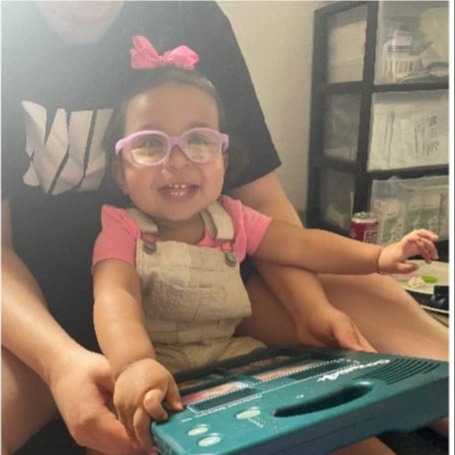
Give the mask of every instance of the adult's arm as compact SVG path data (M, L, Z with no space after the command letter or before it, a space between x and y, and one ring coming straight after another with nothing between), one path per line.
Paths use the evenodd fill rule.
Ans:
M80 348L64 331L51 316L47 308L42 294L34 278L27 268L14 251L12 243L9 202L3 200L2 208L2 344L18 357L40 376L46 384L51 384L65 360L67 353L79 352Z
M296 211L287 197L275 173L271 172L251 182L230 191L230 195L235 198L239 199L246 205L274 218L302 227L302 223Z
M254 262L257 269L267 284L294 318L294 320L300 320L306 313L306 309L310 306L314 307L316 301L320 305L330 305L316 275L309 272L288 267L279 266L255 259ZM272 172L254 181L231 191L230 195L241 200L246 205L274 218L288 222L298 226L302 226L300 218L287 197L275 173ZM308 292L301 296L301 302L295 302L294 289L301 287L303 279Z
M14 251L11 233L11 222L9 202L5 199L2 203L2 345L39 375L42 380L49 386L57 406L71 433L78 444L96 449L105 453L133 453L133 448L122 425L108 409L106 403L113 387L109 365L104 357L86 350L79 345L66 333L49 313L43 296L33 276Z
M348 316L335 309L328 300L321 284L316 275L305 270L273 264L255 259L255 265L263 280L286 309L296 323L297 333L302 343L309 343L305 337L308 332L312 335L314 341L324 345L335 343L343 348L369 350L373 349L360 333ZM252 182L232 190L230 195L241 200L244 204L251 207L276 219L286 221L303 228L300 218L287 197L276 175L272 172ZM304 323L306 328L303 332L299 330ZM309 323L314 320L314 324Z

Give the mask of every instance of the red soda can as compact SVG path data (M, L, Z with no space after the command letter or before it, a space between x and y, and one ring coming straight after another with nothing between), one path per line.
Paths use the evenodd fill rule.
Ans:
M353 214L351 221L350 232L350 237L354 239L362 241L368 243L377 243L378 229L378 220L372 212L359 212Z

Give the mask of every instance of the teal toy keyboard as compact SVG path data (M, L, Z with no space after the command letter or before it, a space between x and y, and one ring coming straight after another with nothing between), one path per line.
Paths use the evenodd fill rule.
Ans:
M290 347L264 350L199 369L177 374L176 378L185 406L184 411L172 414L165 423L152 422L152 430L158 450L164 455L229 454L299 454L320 455L387 431L411 431L448 415L448 363L416 358L329 349Z

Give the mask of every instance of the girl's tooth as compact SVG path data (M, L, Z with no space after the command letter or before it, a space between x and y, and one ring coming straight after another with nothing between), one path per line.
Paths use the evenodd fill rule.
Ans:
M170 189L174 189L178 190L180 189L185 190L187 189L189 185L187 184L179 184L175 183L177 184L170 184L168 185Z

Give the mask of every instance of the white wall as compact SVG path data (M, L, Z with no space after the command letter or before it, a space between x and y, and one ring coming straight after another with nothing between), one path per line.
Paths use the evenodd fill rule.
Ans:
M296 209L304 211L306 207L309 135L313 17L313 12L323 2L309 1L222 1L218 2L230 20L247 63L269 128L283 164L277 172L288 196Z

